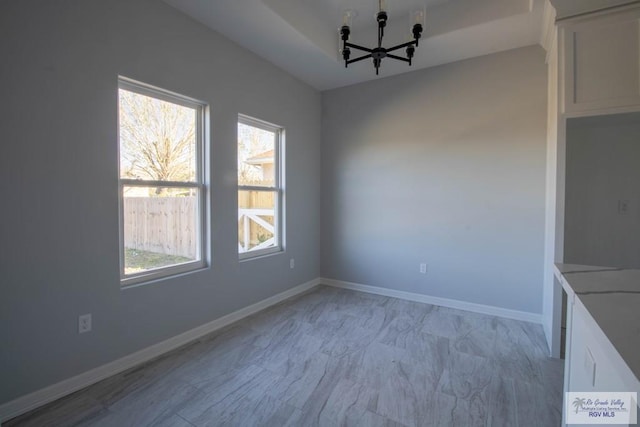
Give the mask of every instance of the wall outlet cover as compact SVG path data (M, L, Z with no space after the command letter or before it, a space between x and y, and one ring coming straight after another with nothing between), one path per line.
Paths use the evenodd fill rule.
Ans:
M92 316L89 312L89 314L80 315L78 318L78 333L82 334L83 333L90 332L92 329Z
M622 215L624 215L628 214L629 210L629 200L619 200L618 203L618 213Z

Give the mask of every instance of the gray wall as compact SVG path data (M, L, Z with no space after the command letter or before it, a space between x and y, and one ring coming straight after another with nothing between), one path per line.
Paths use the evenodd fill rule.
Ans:
M319 177L321 94L157 0L95 0L59 1L5 0L0 3L0 129L2 145L0 159L0 342L0 403L116 359L319 276ZM120 290L118 259L117 125L117 78L119 74L209 102L211 109L211 201L212 265L206 270L134 288ZM287 133L286 161L287 253L241 263L237 262L236 122L238 112L285 126ZM77 316L93 312L93 333L77 335ZM289 257L296 257L296 269L289 270Z
M567 151L564 258L567 263L633 268L640 268L640 113L569 120L567 126ZM628 211L624 213L619 211L619 201L628 201Z
M537 313L541 312L544 234L546 131L546 68L541 47L528 47L330 91L323 93L322 198L322 256L321 271L324 277ZM428 274L419 274L419 262L428 263Z

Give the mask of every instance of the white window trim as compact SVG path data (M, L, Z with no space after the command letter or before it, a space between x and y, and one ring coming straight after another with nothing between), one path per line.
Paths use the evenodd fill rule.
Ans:
M276 166L274 187L238 185L238 191L267 191L276 193L276 203L274 215L275 228L274 237L276 243L274 247L238 253L239 261L244 261L284 252L285 243L284 208L284 170L285 166L283 160L285 131L283 127L245 115L238 114L238 123L258 128L275 133L274 150L274 165Z
M118 104L118 151L119 235L120 284L122 288L138 285L203 269L207 266L206 249L208 245L207 232L207 209L206 205L207 195L207 190L205 178L206 122L207 104L201 101L124 77L118 76L118 88L176 104L196 110L196 182L142 180L121 178L120 163L120 128L119 114L120 108ZM145 187L152 186L190 188L198 188L198 209L197 252L200 259L185 263L152 269L142 272L126 275L125 271L124 230L124 186L130 187L135 186Z

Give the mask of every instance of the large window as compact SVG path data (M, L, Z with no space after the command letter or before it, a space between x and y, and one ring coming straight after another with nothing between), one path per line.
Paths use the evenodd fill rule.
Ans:
M119 179L120 201L120 273L122 285L126 285L193 270L204 266L204 195L203 166L204 134L203 129L205 105L192 99L126 80L119 80Z
M282 148L283 130L277 126L240 115L238 122L238 248L241 259L282 251L282 207L283 193Z

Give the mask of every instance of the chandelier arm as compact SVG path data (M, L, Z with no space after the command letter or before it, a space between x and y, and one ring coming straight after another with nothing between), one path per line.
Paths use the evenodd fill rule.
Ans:
M399 56L387 53L387 57L398 60L406 62L410 62L411 61L407 58L406 58Z
M385 50L388 52L391 52L401 48L408 47L414 45L414 46L417 45L416 40L408 42L398 45L394 46Z
M363 46L358 45L347 42L345 42L344 46L351 48L357 49L363 51L371 53L373 50L369 48L367 48Z
M349 64L360 61L366 59L370 58L373 56L370 54L369 54L353 59L347 61L347 64Z

